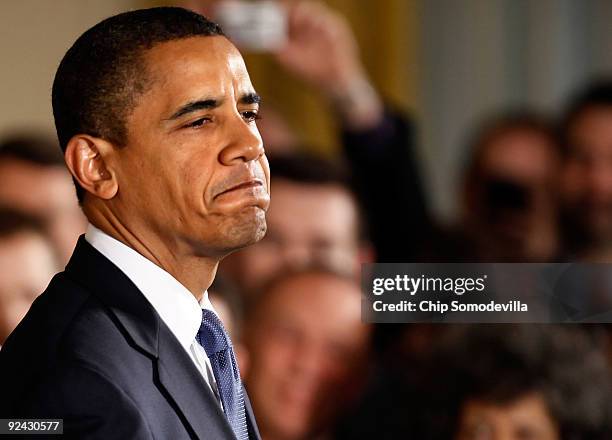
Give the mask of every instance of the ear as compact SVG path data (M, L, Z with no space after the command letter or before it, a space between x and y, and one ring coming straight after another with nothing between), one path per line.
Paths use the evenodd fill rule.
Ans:
M65 161L72 175L82 188L99 198L108 200L114 197L118 190L118 183L116 175L111 164L112 157L115 153L115 147L109 142L102 139L80 134L71 138L67 145L65 153Z

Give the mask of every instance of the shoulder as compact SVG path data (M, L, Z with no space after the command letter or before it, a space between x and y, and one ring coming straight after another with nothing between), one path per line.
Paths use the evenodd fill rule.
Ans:
M69 326L79 315L82 308L91 298L87 291L73 282L63 272L54 276L46 290L36 299L26 315L6 341L0 354L0 371L12 359L27 356L36 347L41 348L39 354L53 352Z
M94 365L80 360L72 360L59 363L38 387L32 393L25 406L21 410L31 418L61 418L64 422L64 434L78 438L115 438L148 439L154 438L149 427L137 404L106 374Z
M38 356L45 353L49 356L57 355L59 347L63 344L73 331L75 326L85 319L91 319L97 315L96 327L100 325L102 315L106 314L100 302L85 288L72 280L63 271L54 277L47 288L34 302L27 314L7 340L0 355L1 365L8 358L23 356L32 352L34 346L38 348ZM110 321L107 316L106 322L110 325Z
M130 362L135 354L111 316L111 312L101 302L97 297L62 273L54 277L46 291L37 299L24 319L9 338L0 352L0 386L4 391L4 404L15 407L26 400L25 394L53 383L66 386L66 391L76 393L83 390L78 387L71 388L71 382L95 373L99 375L99 383L105 376L100 376L102 371L117 381L121 378L115 372L130 369ZM60 365L70 367L66 372L58 373ZM71 375L76 367L80 375ZM92 364L98 366L94 370Z

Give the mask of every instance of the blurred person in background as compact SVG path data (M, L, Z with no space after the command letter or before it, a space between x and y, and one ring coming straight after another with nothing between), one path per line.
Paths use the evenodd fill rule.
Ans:
M35 298L42 292L59 268L58 263L53 245L46 234L43 223L37 219L29 215L10 208L0 207L0 267L2 271L0 278L0 348L4 343L7 337L17 325L25 315Z
M351 189L348 173L338 164L306 153L270 157L269 162L274 174L270 188L274 195L274 200L267 214L268 231L265 238L259 243L236 252L226 258L220 266L221 272L239 284L242 294L247 298L254 295L262 285L288 270L295 270L315 264L359 276L361 263L372 261L371 249L365 238L365 226L360 218L361 212L358 202Z
M602 351L596 345L594 339L577 327L522 325L501 325L493 326L471 325L453 327L443 342L439 344L432 360L430 380L426 381L432 404L439 408L430 414L431 439L480 440L558 440L562 439L583 440L601 440L610 438L612 418L610 370Z
M86 220L79 207L74 192L74 187L64 164L63 157L57 144L43 137L25 136L15 136L0 142L0 203L19 209L43 220L45 228L55 247L62 264L66 263L73 250L79 235L85 232Z
M244 342L250 357L250 366L246 382L263 438L267 440L297 440L323 438L336 418L356 400L365 381L368 369L368 352L370 327L361 322L361 296L358 283L352 278L323 269L310 269L297 272L283 273L267 286L249 311L245 325Z
M563 166L561 190L561 201L562 227L565 247L564 251L567 258L596 262L612 262L612 79L591 84L575 96L564 115L560 129L563 158Z
M559 246L558 229L558 211L556 194L560 163L560 159L553 126L543 117L527 113L516 113L497 117L485 122L478 130L471 143L471 155L464 177L460 231L466 247L464 254L480 261L514 261L518 262L549 261L557 256Z
M377 261L382 262L409 261L422 255L424 248L431 247L429 241L437 229L428 211L418 169L414 139L414 128L408 116L384 101L370 81L360 56L357 41L345 17L320 2L297 1L289 8L288 22L289 26L287 43L275 55L280 65L323 95L334 109L339 121L342 148L355 179L357 190L362 201Z

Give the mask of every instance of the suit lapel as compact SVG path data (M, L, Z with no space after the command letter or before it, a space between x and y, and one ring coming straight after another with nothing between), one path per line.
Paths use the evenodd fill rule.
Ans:
M157 368L158 382L180 417L185 421L197 438L234 439L233 433L212 392L203 379L187 353L162 321L152 306L129 278L110 261L94 248L81 235L74 253L66 268L67 276L94 294L101 302L107 306L130 341L138 350L143 352L153 359Z
M158 372L160 384L167 392L169 396L187 420L199 438L220 438L235 439L230 426L215 397L188 355L164 324L159 336L159 357L157 361Z

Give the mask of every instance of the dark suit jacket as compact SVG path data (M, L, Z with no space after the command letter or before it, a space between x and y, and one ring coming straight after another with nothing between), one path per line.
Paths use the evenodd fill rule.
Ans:
M63 418L65 436L80 439L231 439L235 438L214 396L189 356L136 286L114 265L81 237L73 255L64 272L57 274L0 351L0 418ZM260 439L251 407L245 392L246 408L250 439Z

